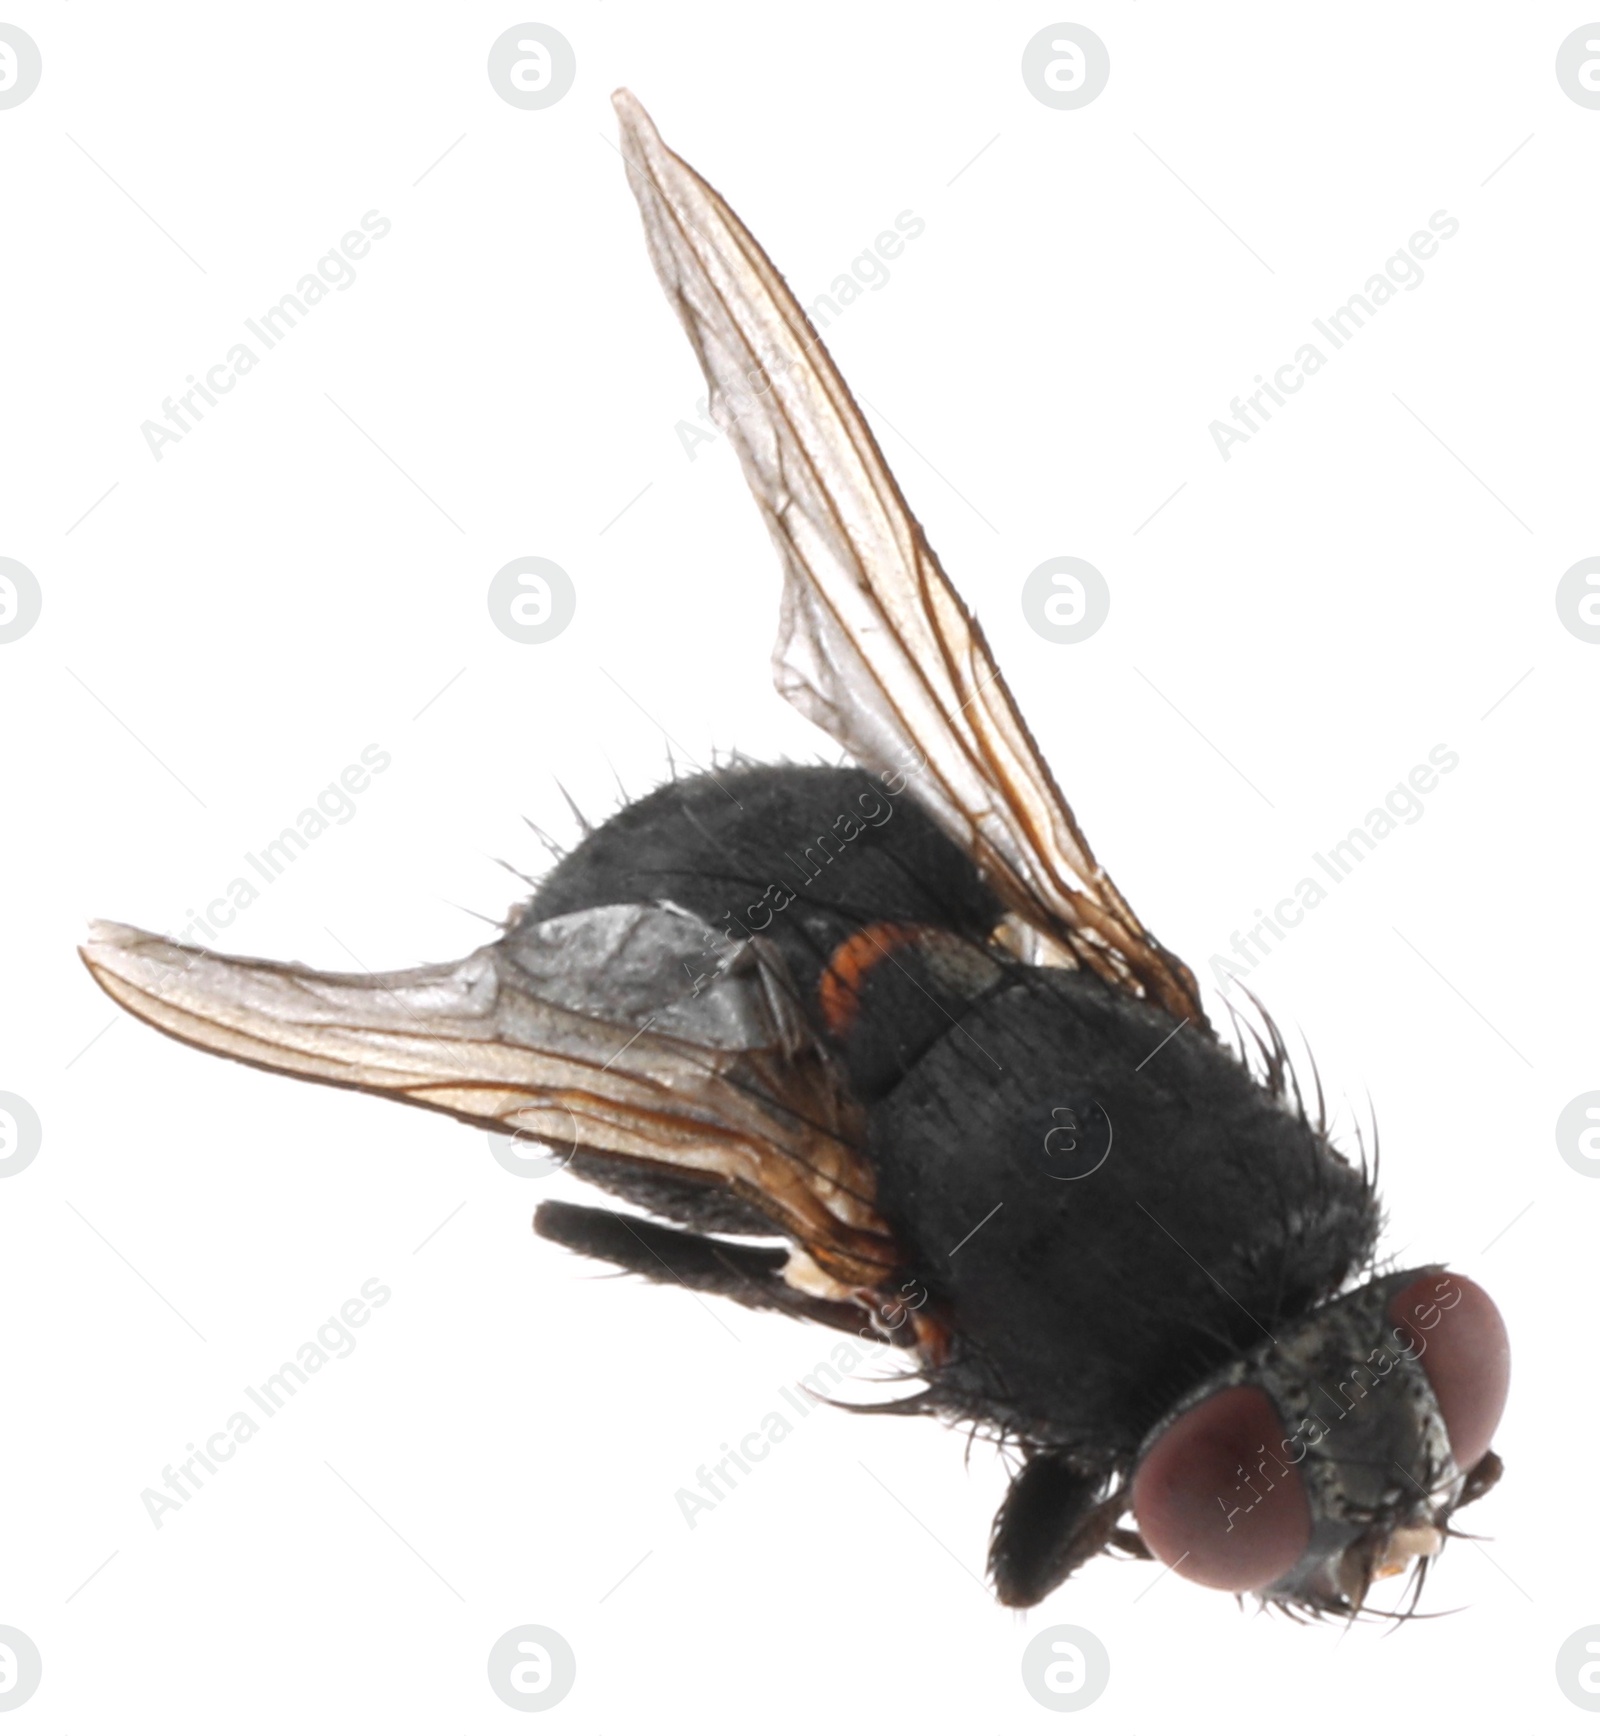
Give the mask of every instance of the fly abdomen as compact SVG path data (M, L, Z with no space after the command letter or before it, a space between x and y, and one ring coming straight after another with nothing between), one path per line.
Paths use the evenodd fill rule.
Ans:
M719 947L758 936L779 947L813 1024L843 1056L854 1090L877 1096L950 1027L970 994L979 992L998 975L981 949L1002 910L962 850L941 832L896 776L878 777L858 768L741 766L674 782L625 807L594 831L549 873L520 919L524 926L599 906L671 900L706 922L705 951L684 961L685 990L717 969Z

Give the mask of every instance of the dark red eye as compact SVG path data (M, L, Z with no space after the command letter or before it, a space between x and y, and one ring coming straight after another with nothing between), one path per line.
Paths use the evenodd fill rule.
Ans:
M1133 1478L1133 1512L1142 1538L1155 1555L1182 1576L1221 1590L1242 1591L1264 1588L1292 1568L1304 1553L1310 1536L1310 1512L1300 1476L1291 1460L1303 1456L1304 1448L1294 1441L1285 1449L1283 1427L1271 1402L1260 1387L1238 1386L1214 1394L1181 1415L1147 1452Z
M1419 1357L1434 1392L1458 1466L1465 1471L1478 1463L1489 1446L1503 1410L1509 1385L1509 1344L1502 1316L1484 1290L1469 1279L1447 1272L1421 1277L1391 1299L1387 1310L1401 1354Z

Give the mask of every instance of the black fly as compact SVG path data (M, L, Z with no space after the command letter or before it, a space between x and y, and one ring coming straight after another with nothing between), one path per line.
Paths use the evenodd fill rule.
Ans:
M640 1275L892 1340L912 1359L921 1388L878 1409L964 1421L1009 1444L1021 1465L995 1523L989 1564L1002 1601L1030 1605L1103 1550L1157 1557L1188 1578L1311 1613L1359 1611L1373 1580L1437 1553L1454 1510L1492 1485L1509 1354L1497 1310L1478 1286L1437 1266L1371 1276L1380 1215L1369 1175L1338 1152L1292 1088L1270 1020L1254 1072L1212 1033L1191 972L1144 928L1094 857L972 619L944 574L831 359L773 265L719 195L662 144L640 105L619 92L623 148L657 272L694 348L785 567L775 675L781 693L844 746L858 769L741 766L674 782L620 811L559 862L495 943L454 964L362 977L220 956L117 925L97 925L83 957L117 1002L176 1038L266 1068L395 1097L570 1151L572 1171L649 1215L546 1202L535 1219L540 1234Z

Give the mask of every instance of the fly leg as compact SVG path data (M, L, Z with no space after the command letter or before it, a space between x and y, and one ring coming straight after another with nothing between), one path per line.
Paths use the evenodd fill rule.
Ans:
M852 1333L872 1323L867 1311L850 1302L822 1299L788 1285L780 1275L789 1253L788 1247L760 1247L699 1235L607 1209L546 1200L536 1210L533 1227L538 1234L590 1258L599 1259L650 1280L726 1297L750 1308L773 1310Z
M777 1225L728 1187L725 1177L692 1175L674 1172L655 1162L581 1150L568 1160L568 1171L584 1182L612 1193L655 1216L689 1228L723 1235L772 1237L782 1234Z
M1126 1505L1126 1493L1104 1500L1105 1473L1083 1470L1058 1454L1043 1451L1030 1458L1012 1484L994 1522L988 1566L1000 1601L1010 1607L1029 1607L1040 1601L1085 1563L1111 1546L1127 1549L1132 1534L1117 1530Z
M1466 1476L1462 1493L1456 1505L1457 1509L1479 1499L1498 1483L1503 1473L1503 1463L1495 1452L1489 1451L1473 1466Z

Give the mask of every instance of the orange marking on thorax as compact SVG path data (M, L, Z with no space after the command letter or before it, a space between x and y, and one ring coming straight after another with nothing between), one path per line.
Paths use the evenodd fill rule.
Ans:
M878 920L856 931L838 946L825 967L819 980L818 995L826 1027L836 1038L846 1034L858 1013L861 989L869 972L899 947L916 940L925 925Z

